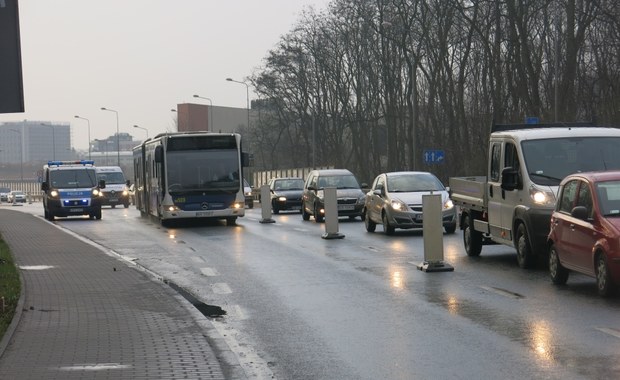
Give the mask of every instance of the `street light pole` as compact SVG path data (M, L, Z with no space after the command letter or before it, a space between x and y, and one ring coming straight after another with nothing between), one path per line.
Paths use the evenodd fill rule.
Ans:
M207 100L208 101L209 101L210 106L209 113L209 117L210 119L209 124L207 130L209 130L214 131L213 118L213 104L211 99L206 97L203 97L199 95L193 95L194 98L198 98Z
M120 166L120 142L119 127L119 123L118 112L115 110L104 107L101 107L101 110L113 112L116 114L117 134L116 132L117 148L117 165Z
M226 78L226 80L232 82L242 84L246 86L246 93L247 113L247 126L249 130L250 124L250 111L249 92L249 86L246 82L238 81L235 80L231 78Z
M15 129L8 129L11 131L19 134L20 136L20 176L22 183L23 181L23 143L22 132Z
M91 160L91 148L90 129L90 123L89 119L81 117L77 115L75 115L74 118L86 120L88 124L88 146L89 160Z
M53 125L49 125L44 123L40 123L40 125L44 126L49 127L52 129L53 145L53 158L54 162L56 159L56 155L55 157L56 152L55 143L55 132L54 127Z
M148 129L141 127L137 125L133 125L134 128L136 128L144 130L146 133L146 138L148 139L149 136Z

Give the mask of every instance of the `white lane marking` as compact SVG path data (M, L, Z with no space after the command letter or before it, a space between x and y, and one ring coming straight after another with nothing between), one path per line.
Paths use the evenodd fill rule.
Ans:
M224 283L216 283L212 285L212 291L216 294L228 294L232 293L232 291L228 284Z
M613 336L617 338L620 338L620 330L615 329L611 328L597 327L595 329L602 332Z
M269 367L268 363L258 354L256 350L250 342L244 341L240 342L237 338L244 339L244 334L234 328L229 324L213 320L212 324L237 358L238 362L245 373L248 379L274 379L275 376Z
M58 369L68 371L80 371L84 370L93 371L105 370L116 369L124 369L129 368L132 366L118 363L96 363L94 364L86 364L70 366L61 367Z
M25 270L43 270L50 269L54 268L54 266L48 265L33 265L31 266L19 266L20 269Z
M232 318L238 320L247 320L248 316L246 312L238 305L232 305L231 307L227 309L227 317Z
M219 272L216 269L212 268L206 267L204 268L200 268L201 273L205 276L219 276Z

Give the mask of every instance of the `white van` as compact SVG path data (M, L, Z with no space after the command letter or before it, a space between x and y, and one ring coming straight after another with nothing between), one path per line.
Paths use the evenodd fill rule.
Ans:
M117 166L103 166L95 168L98 181L104 180L106 185L105 189L102 190L103 196L101 202L102 205L108 205L114 208L118 205L122 204L126 208L128 208L130 203L130 198L129 191L130 181L125 179L122 169Z

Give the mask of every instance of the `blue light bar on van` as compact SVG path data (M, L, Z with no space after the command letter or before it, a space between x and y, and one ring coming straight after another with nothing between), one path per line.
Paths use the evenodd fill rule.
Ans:
M72 165L85 165L83 166L90 165L94 165L94 160L78 160L74 161L48 161L48 166L53 166Z

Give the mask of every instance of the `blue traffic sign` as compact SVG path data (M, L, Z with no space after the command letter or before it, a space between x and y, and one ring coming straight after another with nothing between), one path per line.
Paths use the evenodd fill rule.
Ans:
M427 164L432 164L443 163L445 158L445 154L443 150L426 150L423 152L424 158L424 162Z
M526 124L539 124L539 118L537 117L526 117Z

